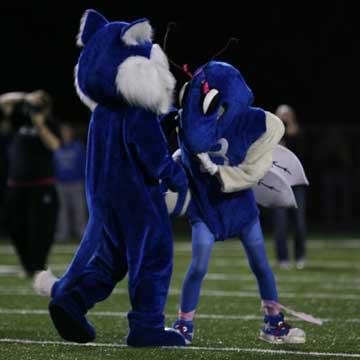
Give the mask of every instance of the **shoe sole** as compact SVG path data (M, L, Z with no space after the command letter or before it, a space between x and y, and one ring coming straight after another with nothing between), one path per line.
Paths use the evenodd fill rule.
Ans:
M190 333L185 333L185 334L180 331L179 329L173 328L165 328L165 330L170 329L175 330L180 333L183 337L185 341L186 346L187 345L190 345L192 343L193 339L194 332ZM190 339L186 338L189 337L190 337Z
M175 339L171 341L164 339L163 340L154 338L154 339L147 340L149 339L135 339L137 340L126 338L126 341L127 345L132 347L136 347L140 348L145 347L155 347L153 348L160 347L182 347L186 346L186 342L184 338L179 339Z
M79 343L87 343L93 341L95 338L95 336L87 331L76 321L61 307L55 304L49 304L49 310L51 318L60 336L66 340Z
M259 335L259 339L264 341L268 343L275 344L302 344L306 342L306 341L305 337L293 337L289 338L283 337L276 337L271 335L261 334Z

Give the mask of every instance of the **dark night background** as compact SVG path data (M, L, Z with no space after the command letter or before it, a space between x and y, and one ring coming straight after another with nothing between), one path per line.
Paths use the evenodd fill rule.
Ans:
M360 53L359 35L357 31L358 13L349 2L281 2L193 1L67 1L59 2L25 1L21 2L1 0L0 9L0 31L2 51L0 73L0 93L19 90L30 91L41 87L54 96L55 110L59 118L86 125L90 114L78 99L73 86L73 69L80 51L75 44L81 16L85 9L92 8L99 10L110 20L131 21L141 17L149 18L155 30L155 42L162 43L167 23L174 20L177 24L177 32L169 35L168 56L179 64L188 63L191 71L208 60L225 45L228 38L233 36L239 39L239 46L228 49L219 59L229 62L240 69L255 95L255 104L273 112L279 103L288 103L297 110L300 122L308 131L306 147L308 151L303 156L310 180L314 186L309 206L315 217L318 212L311 208L318 203L316 189L318 185L316 173L317 164L312 161L312 154L325 129L333 122L343 130L350 148L352 165L355 169L359 168L359 150L357 142L360 135L357 112ZM177 70L172 69L180 85L186 80L186 76ZM355 185L359 178L359 170L354 171L351 180ZM359 212L354 204L350 212Z
M168 48L170 57L180 64L187 63L193 69L205 62L224 45L230 36L238 37L240 41L239 47L230 49L220 58L239 67L255 94L256 104L270 110L283 101L296 107L303 122L358 121L354 108L357 103L357 79L360 42L355 27L358 20L357 13L346 2L340 1L333 3L329 2L315 9L311 3L290 2L280 3L258 1L244 7L239 1L239 9L234 8L235 1L184 2L124 1L74 1L70 2L12 1L1 1L0 9L1 13L0 29L2 50L0 74L0 92L23 89L45 88L54 95L58 112L77 121L87 116L74 93L72 72L79 53L75 43L80 18L84 10L91 7L101 11L108 19L129 21L142 17L148 17L156 31L155 40L161 44L168 21L177 21L179 32L170 35ZM186 78L174 70L179 82L183 82Z

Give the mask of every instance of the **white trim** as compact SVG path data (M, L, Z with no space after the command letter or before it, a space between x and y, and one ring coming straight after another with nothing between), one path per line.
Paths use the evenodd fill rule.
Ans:
M81 101L93 112L98 104L89 97L81 90L78 80L78 65L76 65L74 69L74 82L76 90L77 93Z
M79 31L76 38L76 42L77 46L82 47L84 46L84 44L81 37L84 29L87 18L89 14L89 10L86 10L82 16L80 22L80 26Z
M211 103L215 97L215 96L219 94L219 92L217 89L213 88L207 93L203 101L202 107L203 113L203 114L207 114L208 108L209 108Z
M285 129L283 122L274 115L268 112L265 112L266 117L265 118L266 130L256 141L252 143L247 152L244 160L238 166L233 166L223 165L219 166L219 178L222 186L221 191L226 193L230 193L250 188L256 188L260 180L262 180L271 167L273 158L273 151L280 140L283 136ZM256 200L260 205L273 206L272 202L268 202L268 193L259 192L259 196L255 193ZM284 196L287 197L288 192L285 192ZM265 196L265 203L263 201Z
M144 20L143 22L139 22L133 25L131 23L129 27L122 36L122 39L126 45L132 46L142 44L146 42L148 42L152 40L153 32L152 28L148 21Z
M255 348L222 347L203 347L187 346L185 347L162 347L169 349L176 349L180 351L200 351L221 352L256 353L286 355L298 355L320 357L318 356L349 358L360 358L360 353L343 353L321 352L292 351L288 350L279 350ZM91 343L81 344L77 343L60 341L40 340L19 339L13 338L0 338L0 343L8 343L28 345L58 345L72 347L70 346L79 347L97 347L102 348L106 347L111 348L129 348L130 352L131 348L124 344L112 343Z

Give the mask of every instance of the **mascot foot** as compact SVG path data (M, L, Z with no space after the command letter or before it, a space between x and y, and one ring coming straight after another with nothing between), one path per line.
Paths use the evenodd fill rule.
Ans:
M49 270L36 272L34 276L33 287L36 293L42 296L45 296L50 297L51 295L51 291L54 284L58 279L58 278L54 276L50 269L47 269Z
M127 345L137 347L169 347L167 346L181 347L186 345L184 337L182 336L180 332L174 329L165 328L164 330L156 330L156 331L149 329L145 330L141 329L131 330L130 331L126 339Z
M79 305L71 296L67 294L68 295L55 297L49 304L49 310L52 321L60 336L66 340L79 343L85 343L93 341L95 339L96 333L94 328L87 320L83 314Z
M188 345L192 343L194 334L194 329L193 322L191 321L186 321L178 319L174 322L174 323L172 327L177 330L180 331L184 338L187 346Z
M297 328L293 328L288 324L284 322L284 317L282 313L278 315L272 316L265 316L264 321L265 325L260 332L259 339L274 344L300 344L305 343L306 339L305 332L301 329Z

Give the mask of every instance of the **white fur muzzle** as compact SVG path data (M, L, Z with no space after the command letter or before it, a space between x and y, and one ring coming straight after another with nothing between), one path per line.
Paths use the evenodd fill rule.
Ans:
M116 78L116 86L119 93L124 97L126 101L132 105L142 107L158 114L163 114L167 112L172 104L175 85L176 81L169 69L169 65L165 55L159 46L156 43L152 48L150 59L142 56L132 56L125 60L118 68L118 72Z

